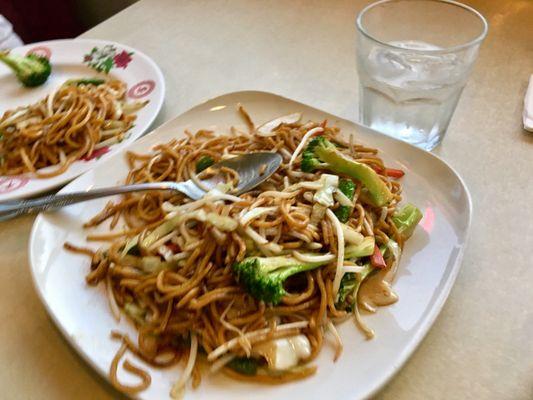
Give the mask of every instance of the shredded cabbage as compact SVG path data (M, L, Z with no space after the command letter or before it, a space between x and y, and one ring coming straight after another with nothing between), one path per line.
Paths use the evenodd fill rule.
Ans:
M274 130L275 130L282 124L294 124L300 121L302 117L302 113L295 113L283 116L282 116L267 122L257 128L257 135L265 137L275 136Z
M322 188L318 190L315 194L313 198L314 202L316 202L326 207L330 207L334 205L333 193L335 192L338 187L339 179L338 175L324 174L320 176L320 181L322 184Z
M243 226L247 224L254 219L258 218L264 214L272 213L278 209L278 207L257 207L247 212L240 218L240 222Z
M145 314L146 314L145 310L140 307L135 303L131 302L126 302L124 305L124 311L130 318L138 323L138 324L143 325L145 322Z
M326 211L328 208L318 203L314 203L312 209L310 218L309 222L311 227L313 225L317 226L319 222L323 220L325 215Z
M217 213L212 212L206 214L205 221L210 224L222 231L234 231L238 226L238 222L234 219L230 217L218 215Z
M363 242L364 238L364 236L353 228L348 225L344 224L341 223L341 225L345 240L345 242L351 244L358 245Z

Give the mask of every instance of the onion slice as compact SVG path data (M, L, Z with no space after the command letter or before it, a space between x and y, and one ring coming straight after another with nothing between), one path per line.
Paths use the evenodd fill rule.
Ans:
M333 291L334 297L335 299L339 290L342 277L343 277L344 251L345 244L343 231L342 226L340 222L334 213L328 207L326 214L332 223L337 237L337 243L338 247L337 252L337 262L336 271L333 284Z
M283 116L282 116L267 122L263 124L257 128L256 132L258 136L267 137L275 136L275 130L282 124L292 124L296 123L300 121L302 117L302 113L295 113Z
M321 255L313 255L301 253L295 250L292 253L294 257L295 258L300 261L307 263L323 263L332 261L335 259L335 255L330 253L325 254Z
M255 219L265 214L271 213L277 210L278 209L277 205L276 207L257 207L245 213L240 219L240 224L244 226L254 219Z

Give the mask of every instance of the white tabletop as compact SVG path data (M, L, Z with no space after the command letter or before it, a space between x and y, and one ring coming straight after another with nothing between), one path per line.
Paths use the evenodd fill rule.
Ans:
M444 309L420 347L400 372L376 398L408 400L447 399L488 399L531 400L533 395L533 135L521 129L522 104L528 78L533 71L533 1L471 0L467 2L487 16L490 28L472 76L463 94L443 144L435 150L463 176L473 195L474 215L470 241L465 254L462 269ZM357 75L355 69L355 15L368 1L324 1L168 0L143 0L81 36L117 41L137 48L152 57L162 68L167 84L166 102L156 124L160 124L203 100L228 92L247 89L271 91L350 119L357 119ZM1 399L112 399L120 396L87 366L67 344L46 314L32 287L27 256L27 244L33 216L0 224L0 319L4 323L0 331L0 375Z

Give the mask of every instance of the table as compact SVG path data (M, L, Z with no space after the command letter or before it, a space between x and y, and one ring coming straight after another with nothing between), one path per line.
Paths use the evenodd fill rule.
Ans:
M451 164L464 178L473 196L474 214L470 240L459 276L444 309L420 347L397 376L377 395L376 399L490 399L529 400L533 398L533 205L533 136L521 129L522 102L529 74L533 73L533 1L468 0L489 19L490 29L469 83L464 92L444 142L435 152ZM272 91L349 119L357 118L357 80L354 51L354 16L369 1L339 0L252 1L238 0L216 1L143 0L82 35L87 38L109 39L133 46L149 55L161 66L167 82L166 101L156 126L202 101L227 92L248 89ZM96 375L68 345L47 315L32 287L27 256L28 238L34 217L29 216L0 224L0 336L0 383L3 399L112 399L121 397L113 388Z

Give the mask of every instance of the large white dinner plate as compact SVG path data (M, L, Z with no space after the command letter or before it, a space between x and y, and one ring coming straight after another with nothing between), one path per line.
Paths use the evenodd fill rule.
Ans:
M125 82L128 88L127 101L138 101L149 100L148 104L136 113L137 118L126 139L119 143L94 153L90 160L79 160L73 163L65 173L48 179L37 179L27 174L19 176L0 176L0 201L31 196L60 186L87 171L141 136L150 126L161 109L165 92L165 82L159 67L149 57L137 50L115 42L87 39L75 39L71 40L56 40L30 44L11 50L13 54L25 55L33 53L48 57L52 65L52 73L47 81L41 86L33 88L25 88L17 80L14 74L4 64L0 64L0 115L10 109L34 103L45 97L68 79L99 76L116 78Z
M345 345L344 352L337 362L333 363L331 346L326 344L317 361L318 373L309 379L280 386L262 386L234 381L222 376L205 376L198 390L188 390L186 398L191 399L273 399L320 399L329 398L353 400L367 397L376 392L398 370L421 341L440 311L458 273L470 223L471 201L467 188L450 166L432 154L319 110L273 94L255 91L230 93L201 104L162 126L128 147L136 152L146 152L154 145L182 135L184 130L207 128L226 133L231 125L244 125L235 112L235 103L242 103L256 122L262 122L287 113L303 112L305 119L319 120L328 119L329 123L339 126L345 134L355 133L357 140L379 149L388 166L402 168L407 174L402 180L405 199L419 206L424 211L424 218L406 246L395 287L400 299L395 305L379 309L377 314L363 316L376 333L376 339L366 341L350 319L339 328ZM110 339L109 332L115 328L134 334L133 328L124 319L119 325L114 321L107 305L103 287L94 288L86 285L85 278L89 265L88 258L63 251L64 241L85 245L82 223L99 211L109 199L102 199L71 206L55 213L39 215L33 228L29 247L31 267L36 288L47 310L71 344L99 373L106 377L110 363L119 345ZM116 154L68 185L60 192L68 192L118 184L126 177L127 169L123 154ZM156 370L145 366L153 376L151 387L138 397L144 399L163 399L168 397L169 389L180 373L180 369ZM133 382L133 378L124 374L124 380Z

